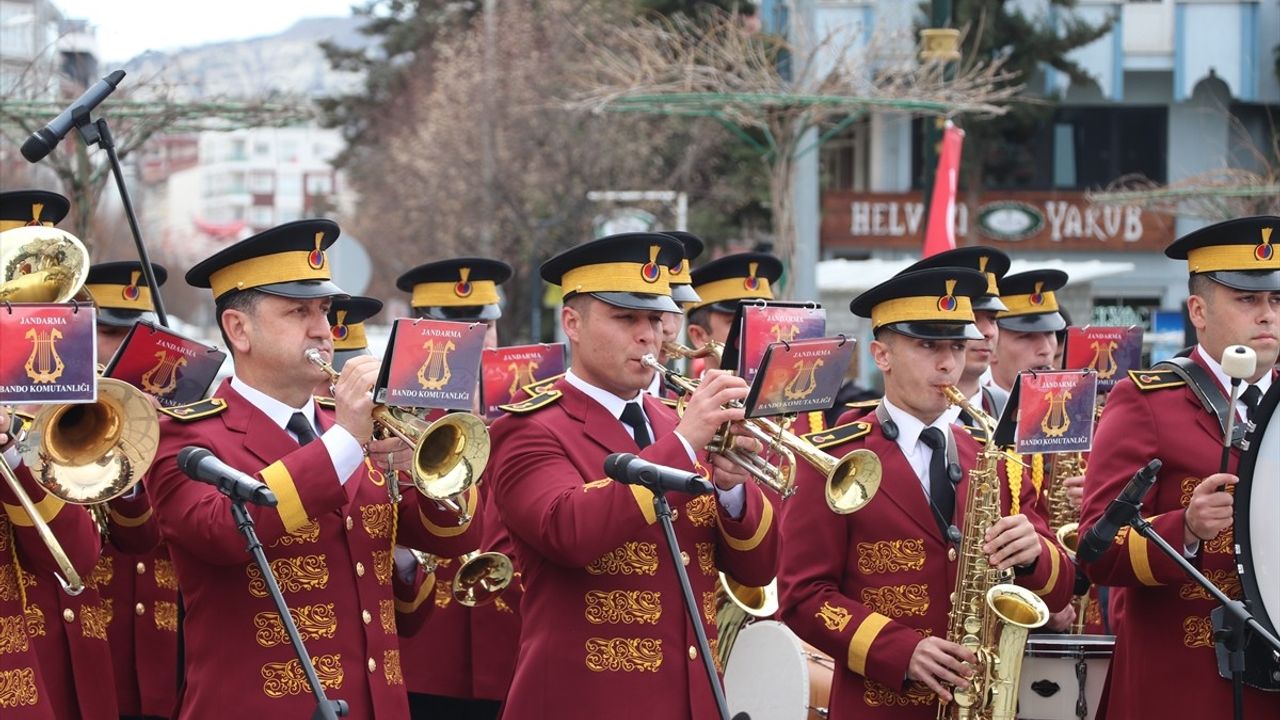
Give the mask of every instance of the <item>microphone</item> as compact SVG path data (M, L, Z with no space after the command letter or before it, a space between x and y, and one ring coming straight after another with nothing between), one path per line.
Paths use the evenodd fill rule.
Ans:
M675 491L693 495L707 494L714 491L712 484L696 473L656 464L642 459L631 453L614 453L605 458L604 469L606 475L616 481L626 484L641 485L655 492Z
M1089 563L1098 559L1112 543L1121 528L1129 524L1141 508L1142 500L1154 484L1163 462L1158 459L1153 459L1146 465L1137 471L1117 498L1110 503L1100 520L1090 528L1079 544L1076 555L1077 561L1081 563Z
M81 97L44 127L34 132L24 143L21 148L21 155L32 164L38 162L50 153L75 125L75 116L80 109L87 113L95 108L113 92L126 74L124 70L116 70L100 80L88 89Z
M204 448L193 446L186 446L178 453L177 462L180 469L191 478L215 486L221 492L234 500L247 502L258 506L275 507L278 501L271 489L252 477L226 464Z

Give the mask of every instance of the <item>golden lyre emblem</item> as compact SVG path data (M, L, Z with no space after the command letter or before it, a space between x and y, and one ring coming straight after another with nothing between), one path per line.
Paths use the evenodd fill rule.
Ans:
M770 328L770 332L774 337L774 342L792 342L799 331L799 327L793 324L789 325L775 324Z
M1070 426L1071 420L1066 408L1067 401L1073 396L1069 390L1065 390L1060 393L1055 393L1051 391L1046 392L1044 399L1048 404L1048 409L1041 421L1040 427L1047 437L1059 437L1065 434Z
M1087 368L1097 370L1098 379L1103 380L1113 377L1119 368L1114 357L1114 351L1119 347L1115 341L1110 341L1104 344L1099 341L1095 341L1090 344L1094 354Z
M789 379L783 390L785 397L790 400L797 400L805 398L812 394L817 389L816 370L825 364L823 359L816 359L811 362L802 361L797 364L795 375Z
M537 380L533 372L539 367L539 363L535 359L525 363L513 362L508 365L508 369L512 375L512 379L508 391L509 396L514 397L519 389L536 382Z
M25 364L25 369L28 377L32 382L40 384L52 383L62 376L65 366L57 352L56 342L64 336L58 328L41 329L29 328L24 337L32 343L32 350Z
M426 390L437 390L446 386L451 378L451 370L448 363L448 354L456 348L455 344L451 341L446 341L438 346L436 339L426 340L423 347L427 352L426 358L417 371L417 379L422 388Z
M834 606L829 602L825 602L815 615L817 619L821 620L827 629L833 631L843 631L852 618L852 614L846 609L842 607Z
M178 370L188 364L188 360L184 357L177 355L171 357L167 351L161 350L154 354L158 361L154 366L143 374L140 380L143 390L151 395L162 396L168 395L175 389L178 381Z

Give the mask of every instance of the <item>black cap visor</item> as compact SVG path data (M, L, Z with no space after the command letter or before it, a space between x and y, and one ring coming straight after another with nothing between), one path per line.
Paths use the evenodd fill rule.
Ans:
M1067 324L1065 318L1057 312L1050 312L997 318L997 324L1001 329L1019 332L1057 332L1066 328Z
M293 299L308 299L339 296L347 298L348 294L331 281L325 280L303 280L299 281L284 282L258 286L251 289L265 293Z
M671 284L672 300L678 304L695 303L701 300L700 296L693 290L691 285L685 284Z
M413 308L415 317L420 318L452 321L457 322L479 322L495 320L501 317L501 308L495 304L487 304L485 305L459 306L418 306Z
M973 298L972 303L973 310L978 311L990 311L994 312L1003 311L1008 311L1007 307L998 296L983 296L981 297Z
M680 313L681 309L671 297L666 295L646 294L627 292L594 292L589 294L607 304L627 309L648 310L663 312Z
M1252 292L1280 292L1280 271L1212 271L1203 274L1222 285L1237 290Z
M980 340L984 337L973 323L961 322L896 322L882 326L882 328L913 338L925 340Z
M155 313L101 307L97 309L97 324L125 328L131 327L138 321L147 321L153 323L158 323L158 319Z

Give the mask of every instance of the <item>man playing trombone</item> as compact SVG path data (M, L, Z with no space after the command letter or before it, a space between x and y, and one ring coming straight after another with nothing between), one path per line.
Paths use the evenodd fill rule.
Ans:
M692 471L719 426L742 419L742 409L725 406L746 396L746 382L726 373L711 370L688 401L683 418L645 391L653 378L644 356L656 355L661 336L661 314L675 311L666 271L682 261L681 244L665 234L635 233L607 237L568 250L542 264L542 279L563 287L565 302L560 319L572 351L572 368L550 389L514 406L492 426L495 452L489 477L496 506L510 533L523 578L521 650L503 716L505 720L594 718L688 720L712 717L716 710L699 653L648 488L616 482L604 476L604 459L612 452L633 452L652 462ZM773 577L776 546L772 507L748 475L720 456L709 459L716 494L695 497L669 492L675 529L703 625L714 639L715 589L720 568L748 585L764 585ZM739 448L758 450L758 442L742 439Z
M315 704L260 572L250 559L225 497L214 488L188 479L178 467L177 454L186 446L202 447L267 485L279 500L277 508L249 507L267 555L328 696L348 702L351 717L405 717L408 711L394 618L396 602L420 598L392 596L393 547L397 543L441 554L457 555L477 545L480 524L459 525L457 516L410 490L397 507L389 501L387 480L364 451L381 461L389 449L407 465L412 454L398 441L373 442L372 389L380 363L373 357L350 358L335 383L332 403L316 401L311 392L326 373L305 358L309 349L331 359L332 341L327 313L331 298L344 294L331 280L327 248L338 238L339 228L329 220L305 220L284 224L226 248L192 268L185 277L189 285L212 289L219 325L235 364L235 374L206 401L165 411L157 460L145 482L173 560L185 604L186 679L175 718L186 719L221 717L230 712L246 717L310 717ZM475 507L474 489L464 500L467 510Z

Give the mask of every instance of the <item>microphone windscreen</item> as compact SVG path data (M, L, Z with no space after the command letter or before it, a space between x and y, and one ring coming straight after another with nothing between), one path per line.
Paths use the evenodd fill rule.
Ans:
M624 474L627 467L635 456L633 453L614 453L605 458L604 465L604 471L606 475L611 478L616 478Z
M207 449L195 446L188 446L180 450L177 456L177 463L180 469L185 473L192 474L195 470L200 461L212 453Z

